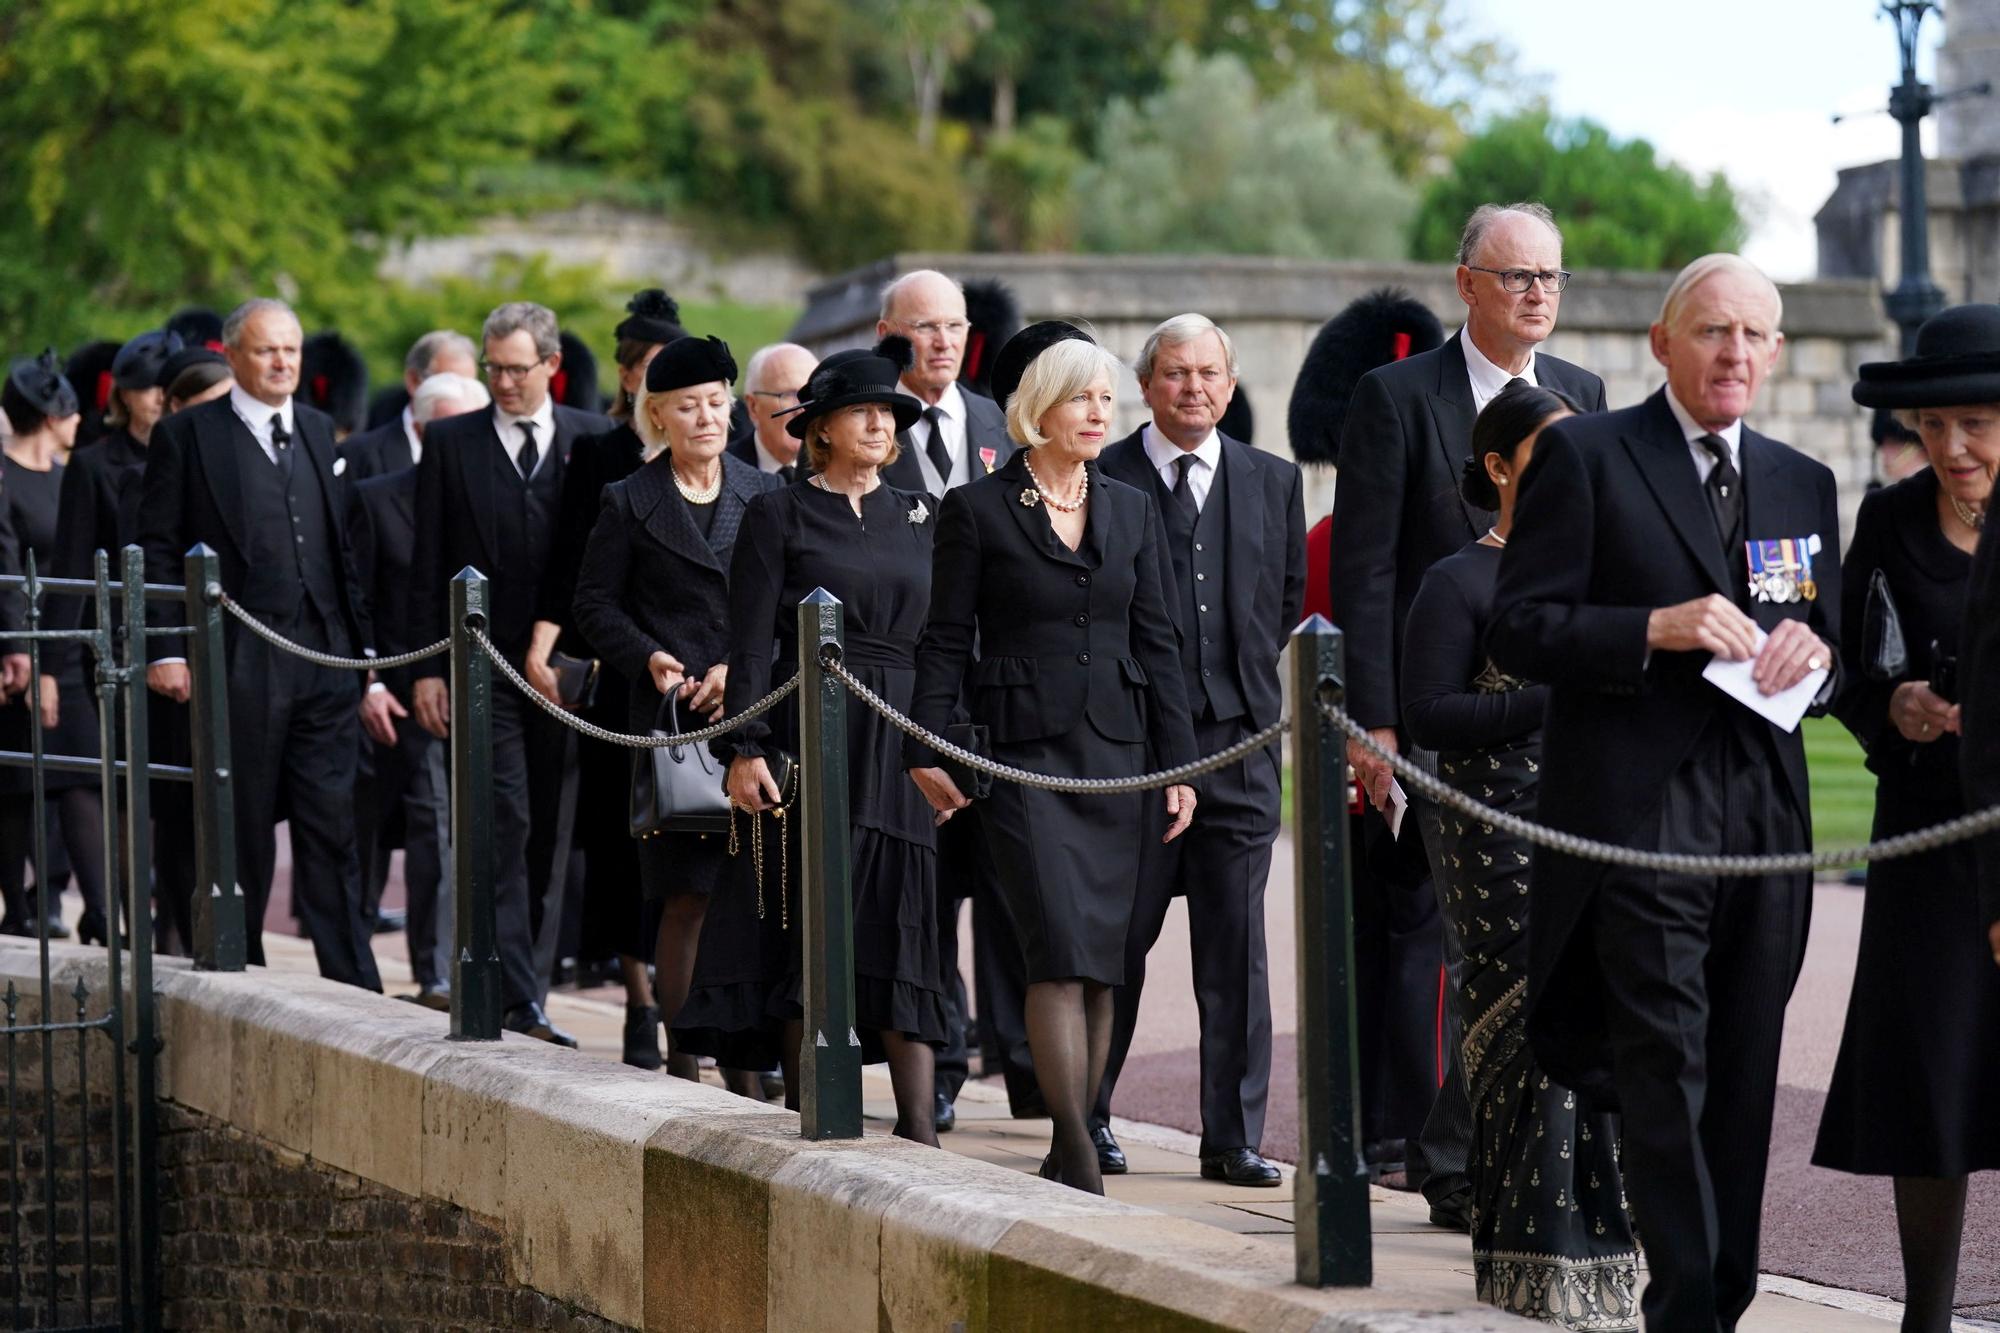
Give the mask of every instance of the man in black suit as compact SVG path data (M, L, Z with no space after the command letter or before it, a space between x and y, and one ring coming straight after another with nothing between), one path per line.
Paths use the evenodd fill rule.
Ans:
M1162 579L1180 636L1182 669L1201 755L1220 751L1276 721L1283 709L1278 660L1302 612L1306 571L1302 477L1297 465L1229 439L1216 426L1232 400L1238 377L1234 347L1226 333L1200 314L1170 318L1148 336L1135 367L1152 421L1102 453L1103 472L1152 496L1161 517L1168 560ZM1263 904L1280 808L1279 755L1273 745L1201 780L1202 816L1171 845L1150 835L1127 943L1124 985L1117 989L1110 1049L1092 1123L1101 1169L1118 1174L1127 1166L1109 1127L1112 1093L1136 1026L1147 954L1157 940L1172 897L1185 895L1200 1029L1201 1175L1240 1186L1277 1186L1281 1173L1260 1155L1271 1060L1271 1022Z
M223 342L236 382L228 395L166 418L153 430L137 517L150 582L175 583L189 547L205 542L218 552L222 587L248 611L289 638L316 650L349 657L372 654L371 629L343 527L349 501L328 418L295 400L303 338L298 319L284 302L260 298L242 305L225 321ZM239 880L244 884L249 961L263 963L262 924L276 863L275 824L290 821L293 908L312 941L323 976L379 991L381 986L362 914L352 799L358 745L356 707L363 683L357 674L312 665L233 624L229 626L228 681ZM146 676L150 687L178 703L188 699L191 679L179 638L160 638Z
M469 338L453 330L441 329L428 332L412 344L406 356L403 384L410 399L395 418L351 436L339 444L336 455L348 460L350 480L355 481L416 466L422 457L421 433L414 416L414 399L419 385L435 374L450 373L474 380L478 372L478 351Z
M1667 386L1635 408L1557 422L1538 439L1499 576L1489 645L1500 669L1550 684L1538 802L1542 822L1585 837L1670 853L1738 855L1798 852L1811 842L1806 764L1801 733L1781 728L1703 677L1711 662L1739 664L1760 699L1798 686L1823 706L1836 685L1840 573L1835 480L1828 468L1741 423L1781 348L1779 295L1769 280L1739 256L1707 255L1677 276L1650 337ZM1807 873L1731 878L1614 868L1538 849L1530 883L1529 1038L1548 1075L1595 1101L1614 1097L1623 1112L1623 1164L1650 1274L1642 1305L1649 1328L1733 1329L1756 1293L1758 1235L1784 1009L1803 958L1812 882ZM1787 538L1810 567L1787 576L1750 577Z
M418 471L411 613L416 638L427 643L448 634L449 581L468 565L488 575L488 635L518 671L532 638L536 596L549 555L567 456L575 439L612 428L607 418L556 404L548 389L562 359L556 318L545 306L515 301L494 309L482 330L483 368L494 399L492 411L468 413L430 426ZM559 828L568 746L565 727L503 682L492 693L496 929L506 1027L573 1047L575 1040L551 1024L540 1003L549 979L535 967L534 946L541 910L559 912L568 856ZM419 724L440 739L448 734L450 707L442 657L416 665L412 708Z
M371 743L374 782L358 792L357 800L375 802L372 821L365 813L360 823L379 832L399 823L404 836L408 950L417 992L405 998L437 1011L448 1010L454 903L448 886L449 826L445 746L411 719L407 706L413 680L411 667L386 670L369 683L361 707L363 729ZM350 528L359 578L369 593L379 652L393 656L421 646L411 629L411 568L416 549L416 468L408 467L357 483ZM447 371L425 379L412 396L410 411L419 438L432 422L490 407L490 397L479 381ZM388 840L363 832L364 877L387 878Z
M1015 451L1000 404L961 385L959 378L970 328L962 285L935 270L914 270L884 286L875 336L899 335L911 341L914 357L898 386L925 406L923 415L908 431L898 432L899 457L881 471L883 481L901 489L935 496L1000 467ZM955 1019L953 1044L936 1056L937 1128L948 1132L956 1122L953 1103L969 1072L968 1006L958 965L958 905L969 895L974 904L975 989L986 1073L1002 1072L1016 1118L1035 1118L1046 1113L1035 1081L1025 1024L1025 976L1014 930L995 894L981 890L990 873L976 817L950 820L939 832L940 948Z
M1333 619L1346 635L1347 707L1384 749L1398 749L1400 656L1406 615L1429 566L1485 533L1497 516L1465 503L1457 485L1477 413L1515 377L1563 392L1589 412L1605 408L1600 377L1537 350L1554 328L1567 275L1561 269L1561 235L1547 209L1538 204L1483 205L1470 216L1462 233L1456 279L1467 317L1459 333L1434 350L1382 366L1363 377L1355 391L1341 439L1329 572ZM1376 878L1394 901L1375 905L1404 956L1377 961L1401 981L1391 989L1401 1008L1421 1011L1421 1021L1409 1025L1387 1015L1389 1031L1432 1030L1438 1003L1436 940L1443 939L1446 965L1455 972L1460 952L1432 897L1417 818L1392 845L1362 848L1372 864L1393 871ZM1441 1223L1468 1225L1465 1168L1472 1126L1453 1036L1447 1074L1411 1159L1411 1185L1423 1184ZM1369 802L1386 813L1389 807L1390 770L1352 743L1347 754ZM1416 1126L1387 1124L1380 1133L1391 1144ZM1390 843L1387 824L1367 820L1368 837ZM1387 1067L1399 1067L1396 1051L1385 1051Z
M764 472L775 474L788 483L794 477L801 444L786 428L790 411L798 406L799 394L819 362L810 350L791 342L764 346L752 354L745 368L741 401L753 427L748 432L732 435L726 451Z

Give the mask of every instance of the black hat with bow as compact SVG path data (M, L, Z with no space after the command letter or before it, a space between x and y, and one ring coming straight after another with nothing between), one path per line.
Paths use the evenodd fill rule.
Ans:
M897 387L902 375L914 362L914 349L908 338L890 334L870 349L850 349L834 353L816 367L801 390L799 406L788 410L792 415L786 426L788 434L804 440L810 422L843 407L876 402L891 408L898 432L908 430L923 413L922 403Z
M60 358L54 348L48 348L37 358L18 358L11 364L7 378L8 385L44 418L61 419L80 413L80 403L76 391L64 374Z
M145 332L126 342L118 351L110 366L110 376L118 388L141 390L156 387L160 369L169 357L183 348L183 341L178 334L162 329Z

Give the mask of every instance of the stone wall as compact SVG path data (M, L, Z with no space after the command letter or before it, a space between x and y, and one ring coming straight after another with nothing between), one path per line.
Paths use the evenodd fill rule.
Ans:
M1259 447L1290 452L1285 419L1291 389L1310 341L1324 321L1370 289L1403 287L1431 307L1451 330L1461 310L1449 265L1326 263L1240 257L906 254L841 275L813 288L793 336L822 351L871 341L881 286L899 272L931 266L965 279L998 278L1014 288L1027 319L1058 317L1088 319L1108 346L1129 364L1152 326L1175 314L1196 309L1226 327L1238 346L1242 390L1250 395ZM1847 397L1858 364L1893 354L1875 286L1867 281L1819 281L1784 287L1786 351L1751 421L1761 430L1800 447L1832 467L1841 486L1846 526L1872 472L1866 417ZM1613 408L1638 402L1664 380L1648 349L1648 332L1671 275L1588 270L1577 273L1563 297L1560 324L1547 349L1602 375ZM1308 481L1309 520L1331 509L1334 470L1313 469ZM1120 392L1119 429L1128 431L1145 418L1135 382L1128 377Z

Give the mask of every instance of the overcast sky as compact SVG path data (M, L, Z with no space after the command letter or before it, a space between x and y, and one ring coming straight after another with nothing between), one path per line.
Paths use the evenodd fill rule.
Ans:
M1895 157L1900 150L1899 128L1883 113L1889 86L1899 78L1895 33L1874 0L1682 0L1668 5L1614 0L1461 0L1468 23L1512 44L1525 71L1541 76L1556 114L1598 120L1621 138L1644 137L1673 160L1697 171L1723 170L1737 187L1752 227L1746 253L1781 280L1810 277L1817 263L1812 217L1836 185L1835 169ZM1933 15L1924 24L1920 73L1928 78L1943 24ZM1927 152L1934 148L1933 120L1925 121ZM1835 112L1857 113L1835 126Z

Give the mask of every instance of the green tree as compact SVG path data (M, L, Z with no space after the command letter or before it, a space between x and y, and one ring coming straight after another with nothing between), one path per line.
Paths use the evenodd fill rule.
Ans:
M1730 183L1718 172L1701 181L1680 166L1661 160L1646 140L1618 141L1602 126L1587 120L1557 120L1542 111L1499 120L1465 145L1453 161L1450 172L1429 185L1412 228L1412 254L1419 258L1448 263L1454 256L1465 217L1481 203L1525 199L1541 201L1555 213L1564 235L1564 260L1571 266L1673 269L1709 252L1739 249L1747 232Z
M1181 47L1167 60L1167 87L1141 102L1118 101L1104 115L1095 160L1078 174L1077 201L1082 249L1113 252L1249 253L1311 258L1400 259L1414 198L1367 135L1350 130L1316 104L1311 89L1299 84L1273 97L1262 97L1242 60L1226 55L1202 59Z

